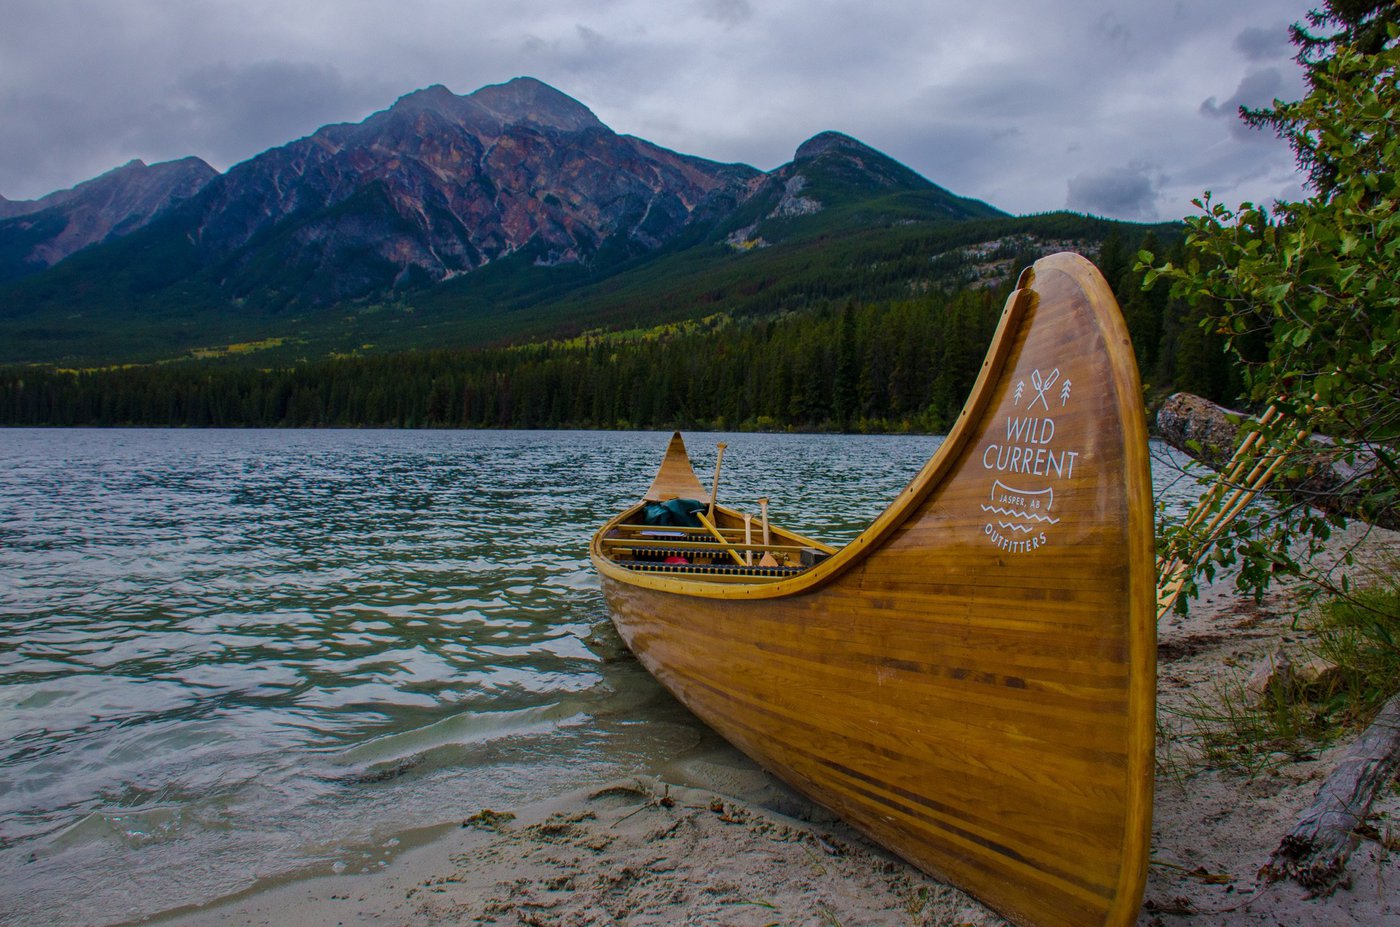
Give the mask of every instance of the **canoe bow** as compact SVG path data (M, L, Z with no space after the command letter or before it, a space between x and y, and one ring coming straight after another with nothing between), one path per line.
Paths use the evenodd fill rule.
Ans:
M647 574L628 569L606 555L603 540L636 511L623 512L594 535L591 554L620 634L646 668L698 716L766 768L918 867L968 891L1016 923L1034 927L1126 927L1137 919L1146 872L1152 803L1155 681L1153 518L1145 413L1131 344L1113 295L1092 264L1077 255L1058 254L1036 261L1009 298L972 394L943 444L888 508L855 540L807 570L776 580L717 583L683 573ZM699 484L675 438L649 496Z

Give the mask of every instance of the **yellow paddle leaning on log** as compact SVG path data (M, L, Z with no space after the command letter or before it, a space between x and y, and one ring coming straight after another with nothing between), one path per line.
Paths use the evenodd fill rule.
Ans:
M1157 618L1159 622L1173 607L1185 587L1187 575L1193 566L1208 554L1225 529L1253 500L1271 480L1288 453L1309 436L1307 430L1297 431L1289 444L1267 446L1261 451L1257 448L1265 427L1280 424L1281 415L1273 404L1258 419L1257 429L1245 437L1211 486L1189 513L1183 524L1190 529L1211 516L1199 543L1189 556L1176 555L1171 559L1158 559ZM1229 499L1221 500L1232 489Z

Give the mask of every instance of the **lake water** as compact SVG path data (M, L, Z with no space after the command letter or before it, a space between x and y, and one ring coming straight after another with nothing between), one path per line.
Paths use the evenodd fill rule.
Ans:
M417 835L482 808L510 806L618 775L653 769L713 737L633 663L613 633L587 555L587 538L601 520L641 494L665 447L666 434L583 432L0 430L0 924L113 923L216 897L292 873L360 871L385 865ZM708 486L716 439L728 441L721 498L747 508L767 494L776 521L830 541L844 542L875 516L925 461L939 440L925 436L689 435L693 459ZM1170 482L1177 457L1155 444L1159 485Z

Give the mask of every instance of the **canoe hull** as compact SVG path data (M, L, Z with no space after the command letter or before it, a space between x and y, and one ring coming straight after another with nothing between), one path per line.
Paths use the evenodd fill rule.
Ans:
M1152 515L1144 415L1130 346L1111 294L1091 266L1072 255L1044 259L1011 300L974 396L944 447L868 532L807 576L761 587L704 588L704 584L634 578L593 556L619 633L646 668L698 716L766 768L921 868L968 890L1015 922L1042 927L1131 924L1140 905L1150 831L1155 653Z

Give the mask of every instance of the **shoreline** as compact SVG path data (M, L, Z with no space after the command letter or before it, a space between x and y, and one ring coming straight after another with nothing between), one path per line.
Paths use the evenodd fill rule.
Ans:
M357 927L372 925L523 924L729 924L738 927L765 927L774 923L872 925L947 923L1000 927L1005 923L960 891L938 883L864 838L829 812L794 792L726 744L670 764L657 775L638 775L603 782L512 810L463 807L462 823L440 826L437 837L406 851L381 871L341 875L316 874L288 877L211 902L122 923L183 927L323 923Z
M941 884L878 847L826 811L792 791L716 738L716 742L645 775L596 783L557 798L517 808L479 808L464 799L459 819L374 873L288 877L197 908L185 908L131 923L181 927L307 923L433 927L449 925L709 925L938 925L942 927L1000 927L1007 923L963 893ZM1197 924L1400 927L1400 859L1392 829L1400 832L1400 788L1384 788L1372 810L1379 839L1365 837L1347 864L1349 883L1327 897L1311 898L1293 882L1262 883L1256 873L1305 807L1352 737L1300 758L1284 760L1251 775L1203 765L1180 730L1183 716L1236 683L1277 647L1304 649L1307 633L1293 624L1288 591L1275 591L1257 606L1218 582L1204 589L1185 617L1170 615L1160 623L1158 649L1158 750L1151 860L1138 927ZM1400 534L1373 528L1362 559L1382 568L1400 559ZM1358 533L1336 540L1337 551Z

